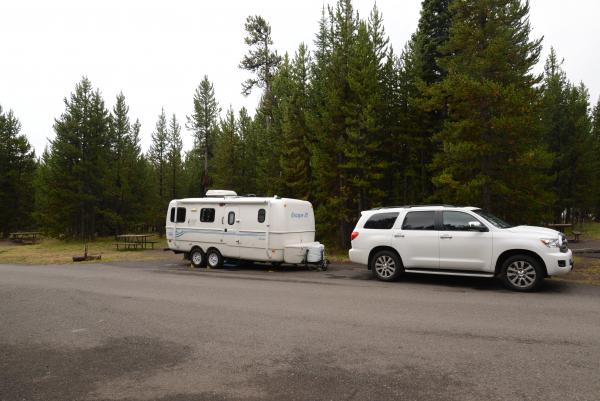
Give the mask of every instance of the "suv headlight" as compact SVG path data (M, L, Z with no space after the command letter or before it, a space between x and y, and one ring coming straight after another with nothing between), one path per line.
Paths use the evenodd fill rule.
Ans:
M560 237L559 238L545 239L540 239L541 242L545 245L550 248L560 248L562 244Z

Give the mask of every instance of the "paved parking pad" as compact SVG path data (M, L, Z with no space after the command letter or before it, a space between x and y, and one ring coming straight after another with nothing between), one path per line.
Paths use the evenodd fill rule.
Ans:
M368 271L356 265L334 265L324 273L299 268L258 265L229 266L218 270L192 269L177 257L165 262L69 265L63 266L0 266L0 400L341 400L600 400L600 384L596 378L600 363L600 288L550 280L543 291L531 294L510 293L494 280L413 275L395 284L373 280Z

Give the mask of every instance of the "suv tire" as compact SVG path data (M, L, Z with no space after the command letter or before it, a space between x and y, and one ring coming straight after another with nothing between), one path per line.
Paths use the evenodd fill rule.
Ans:
M528 255L516 255L508 258L503 262L500 277L504 285L509 289L515 291L526 292L533 291L539 288L543 281L545 275L542 267L538 260Z
M383 250L378 252L372 257L371 266L372 273L374 277L382 281L395 281L401 276L404 271L402 264L398 256L395 252L387 250Z

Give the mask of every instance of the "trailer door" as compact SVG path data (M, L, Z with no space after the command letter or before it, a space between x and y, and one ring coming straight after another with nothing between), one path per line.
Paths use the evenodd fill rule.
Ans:
M224 252L223 256L227 257L236 258L240 258L240 243L239 230L240 222L239 207L235 206L227 206L225 209L225 214L223 217L223 222L224 230L223 234Z

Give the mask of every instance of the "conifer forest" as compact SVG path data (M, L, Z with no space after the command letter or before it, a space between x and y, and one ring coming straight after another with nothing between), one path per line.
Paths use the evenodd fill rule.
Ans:
M34 228L53 236L85 239L128 232L164 232L166 209L170 199L203 196L207 189L230 189L242 194L308 199L314 205L318 239L335 248L344 249L361 211L384 205L442 203L478 206L517 224L588 220L600 215L600 102L593 102L584 83L570 81L558 48L551 50L546 60L539 60L544 39L532 36L528 3L520 0L424 0L417 29L403 49L392 49L381 14L375 5L368 16L359 16L350 0L342 0L323 8L313 43L303 43L283 54L274 50L277 36L263 16L251 15L244 22L246 53L239 56L239 68L247 71L248 80L239 83L241 94L260 93L256 110L224 108L215 100L218 90L207 76L198 76L199 85L187 93L193 113L181 117L158 109L155 125L144 128L130 112L125 93L107 103L99 89L84 76L64 101L64 111L54 119L54 137L42 154L35 154L16 114L0 99L0 222L3 238L11 231ZM151 146L144 152L139 143L142 130L152 134ZM182 140L183 135L193 137L193 148L184 152ZM543 74L533 72L537 63L544 63Z

